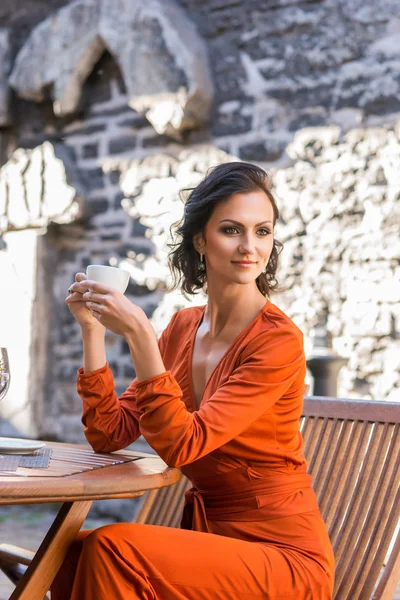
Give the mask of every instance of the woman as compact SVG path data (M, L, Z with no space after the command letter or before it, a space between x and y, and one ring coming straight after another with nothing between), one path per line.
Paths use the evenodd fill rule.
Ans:
M275 274L281 244L274 239L273 230L279 215L266 172L253 164L235 162L216 166L190 194L178 232L180 239L170 252L171 266L187 295L207 285L207 306L186 308L174 314L157 345L154 330L142 310L123 295L78 274L66 302L81 327L84 350L84 366L78 377L78 389L83 401L83 420L86 438L96 451L107 452L125 448L141 434L167 463L180 468L194 485L187 495L181 529L135 524L115 524L79 534L52 587L52 600L126 600L130 598L170 600L306 599L327 600L332 597L334 561L330 542L318 508L302 452L302 441L299 428L306 372L302 333L268 297L277 284ZM105 360L104 337L105 327L126 337L137 377L121 397L116 397L112 375Z

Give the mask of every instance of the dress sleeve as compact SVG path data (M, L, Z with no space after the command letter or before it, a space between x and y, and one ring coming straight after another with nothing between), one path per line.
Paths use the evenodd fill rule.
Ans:
M84 433L87 440L94 450L98 452L111 452L125 448L136 440L141 434L138 422L141 414L136 405L137 381L136 377L123 394L118 397L115 391L114 377L107 362L103 368L85 374L82 367L78 372L77 389L83 403L82 422L84 426ZM162 358L166 344L176 313L172 318L169 324L159 338L158 345Z
M271 408L290 389L300 371L304 380L305 360L302 340L291 328L263 332L250 341L243 353L241 364L235 369L229 378L196 412L189 413L183 401L181 389L170 371L137 383L136 395L137 407L142 413L139 424L141 432L147 441L168 465L178 467L192 462L219 448L246 430L255 421Z

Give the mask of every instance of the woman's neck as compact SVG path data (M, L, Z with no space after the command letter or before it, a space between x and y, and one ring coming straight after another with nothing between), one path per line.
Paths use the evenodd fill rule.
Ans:
M257 315L265 305L268 300L257 288L256 292L249 293L238 295L224 295L217 297L208 291L208 301L203 319L203 324L208 324L209 335L212 339L219 336L224 332L237 328L242 329L248 325Z

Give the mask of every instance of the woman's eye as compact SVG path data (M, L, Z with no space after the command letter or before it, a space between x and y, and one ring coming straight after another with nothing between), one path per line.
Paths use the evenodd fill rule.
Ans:
M238 229L235 227L227 227L229 228L224 228L222 231L225 233L229 234L233 232L233 233L238 232ZM258 232L262 232L261 236L264 237L271 233L267 228L262 228L258 230Z

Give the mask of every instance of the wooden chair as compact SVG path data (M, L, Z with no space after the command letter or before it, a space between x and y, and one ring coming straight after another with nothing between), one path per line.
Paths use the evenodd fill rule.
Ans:
M400 403L349 400L321 397L306 397L301 425L304 440L304 450L313 479L313 484L332 542L337 562L334 598L338 600L392 600L400 574L400 532L396 530L400 515L399 481L400 461ZM184 500L184 493L190 484L183 476L178 483L171 487L150 492L145 495L135 517L135 522L178 527ZM8 566L12 560L18 560L18 551L14 552L13 559L8 550ZM0 567L5 564L2 548L6 545L0 545Z
M400 403L348 400L323 397L309 397L305 399L301 428L304 440L304 450L313 479L313 486L332 541L337 563L334 600L391 600L400 576L400 531L391 545L399 521L400 511L399 491ZM144 496L135 518L135 522L178 527L184 501L184 492L191 484L182 476L180 481L170 488L149 492Z
M181 515L184 504L184 496L185 492L191 485L188 479L182 475L178 482L168 488L153 490L144 494L133 521L136 523L143 523L173 527L179 527Z
M305 444L304 449L321 511L327 525L336 558L336 575L334 599L339 600L392 600L400 575L400 533L398 528L400 513L399 478L400 472L400 403L348 400L320 397L306 397L301 426Z

